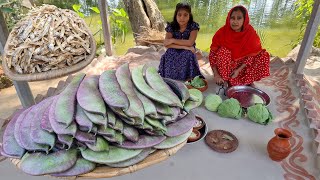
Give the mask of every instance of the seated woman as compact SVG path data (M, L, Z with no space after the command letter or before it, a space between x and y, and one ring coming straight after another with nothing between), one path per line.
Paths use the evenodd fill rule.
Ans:
M229 11L226 21L226 24L216 32L212 39L212 43L210 48L209 61L214 74L214 82L221 86L225 82L227 82L229 86L242 85L253 85L253 81L258 81L270 75L269 65L270 61L269 53L264 49L262 49L260 39L253 27L249 23L249 17L247 9L242 6L236 6Z
M195 51L195 42L199 28L199 24L193 21L193 17L191 11L191 6L186 3L177 3L176 8L173 19L173 22L169 23L166 29L167 32L165 37L164 46L168 48L164 55L161 58L159 68L159 72L162 77L185 81L196 76L201 75L198 63L196 58Z

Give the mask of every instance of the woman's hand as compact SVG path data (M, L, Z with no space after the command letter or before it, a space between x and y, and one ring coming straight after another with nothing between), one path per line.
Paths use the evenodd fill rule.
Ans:
M216 84L220 86L224 84L224 80L222 78L219 74L214 74L214 81Z
M239 73L246 67L246 64L242 64L242 65L233 71L230 76L231 78L235 78L238 77Z
M239 69L235 69L231 74L231 78L235 78L239 75L240 71Z

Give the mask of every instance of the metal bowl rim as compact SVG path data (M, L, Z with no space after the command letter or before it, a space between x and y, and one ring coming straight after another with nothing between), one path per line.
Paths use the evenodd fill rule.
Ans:
M233 92L241 92L238 90L251 90L256 92L258 92L254 94L261 96L259 97L261 98L265 101L265 105L268 106L270 104L271 100L270 96L265 92L260 89L249 86L246 86L242 85L240 86L234 86L227 88L226 93L226 95L229 99L230 97L230 93Z

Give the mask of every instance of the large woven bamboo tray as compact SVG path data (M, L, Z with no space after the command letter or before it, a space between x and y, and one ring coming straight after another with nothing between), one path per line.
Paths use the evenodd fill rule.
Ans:
M90 32L91 39L90 37L90 44L92 52L86 59L75 65L68 67L60 69L47 71L47 72L36 73L30 74L19 74L17 73L13 70L8 67L6 62L2 63L4 73L11 79L17 81L39 81L44 80L53 79L61 77L77 72L81 70L91 63L95 56L96 46L96 44L93 38L93 36ZM4 62L5 61L6 57L5 53L4 53L3 58ZM7 47L7 44L6 44L4 52L7 52L6 51ZM10 39L10 34L8 40L9 41Z
M84 174L76 177L79 178L108 178L116 176L118 176L134 172L145 168L163 161L169 158L169 156L173 155L174 154L185 145L187 141L184 142L172 148L163 150L158 150L150 155L145 159L141 162L131 166L123 168L113 168L106 166L96 167L92 172ZM10 159L13 164L15 164L20 170L20 160L18 159ZM68 177L71 178L75 178L74 176L72 177Z
M161 150L157 150L142 161L141 162L131 166L123 168L114 168L106 166L103 166L97 167L92 171L89 173L83 174L76 177L68 177L73 179L76 178L108 178L116 176L118 176L134 172L145 168L158 163L164 161L174 154L185 145L187 141L184 142L172 148ZM36 103L37 103L44 99L45 98L59 94L70 81L72 80L73 76L70 75L65 81L60 80L56 88L54 88L50 87L45 95L37 95L35 99ZM14 164L20 169L20 160L18 159L14 159L10 158L10 161ZM11 118L11 117L6 120L4 125L1 130L3 130L8 123Z
M91 63L95 56L96 48L96 43L92 34L89 30L84 21L84 20L80 19L84 25L85 26L83 30L84 30L88 33L89 37L91 54L86 57L85 59L74 65L66 67L59 69L46 71L46 72L27 74L20 74L15 71L11 68L11 70L8 66L7 61L7 55L9 43L12 39L13 37L13 33L11 32L8 37L7 42L4 48L3 58L3 62L2 64L4 73L11 79L17 81L38 81L52 79L62 77L79 71L84 68ZM25 20L24 18L22 21Z

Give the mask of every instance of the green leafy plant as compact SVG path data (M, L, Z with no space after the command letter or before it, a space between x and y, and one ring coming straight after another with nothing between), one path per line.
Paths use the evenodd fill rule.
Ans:
M21 19L25 16L25 9L22 5L22 1L20 0L11 0L13 1L5 0L0 0L0 8L1 12L0 13L2 12L6 23L9 31L11 31L14 25Z
M111 13L112 12L109 16L109 20L111 28L111 35L113 44L117 43L117 38L121 37L120 38L120 43L125 43L126 34L128 31L128 16L127 14L123 8L120 9L111 9ZM98 35L100 36L100 41L98 42L98 46L103 44L102 37L102 23L101 18L94 23L98 25L98 30L92 34L95 35L93 36ZM75 12L81 17L84 18L85 16L81 11L82 4L74 4L72 7ZM98 7L89 7L90 10L97 14L100 14L100 11ZM92 15L88 26L90 27L92 25L93 17Z
M297 0L295 6L296 4L295 14L296 12L296 17L301 23L300 28L300 32L298 38L296 42L292 43L293 48L294 47L302 41L306 28L308 22L311 16L312 11L313 7L314 0ZM318 47L320 47L320 32L318 28L313 44L313 46Z
M191 81L187 81L186 84L186 85L190 85L196 88L201 88L205 86L205 81L199 76L194 77Z
M259 37L260 37L261 44L264 48L266 44L267 35L263 29L257 29L256 31Z
M97 25L98 23L98 30L93 34L94 36L99 33L99 39L100 39L98 43L97 41L97 44L99 47L103 45L102 34L103 33L101 33L103 29L102 28L102 22L100 18L97 20L96 21ZM95 7L92 7L88 8L94 12L94 13L99 14L100 14L100 12L99 8L94 6ZM89 24L89 28L91 26L93 18L92 14L90 20Z
M90 7L89 9L93 11L98 14L100 14L100 11L98 7ZM93 17L91 16L90 22L89 25L90 26L92 22ZM98 22L98 24L100 24L101 26L102 23L100 19Z
M82 6L81 4L73 4L72 7L75 12L82 18L83 18L86 16L80 11ZM100 42L97 43L98 46L102 44L103 44L101 36L102 27L102 23L100 19L96 22L99 26L99 27L97 31L93 33L94 36L98 34L99 32L100 34ZM90 7L89 9L98 14L100 14L100 11L98 7ZM88 26L91 27L92 22L93 18L93 16L91 16L90 21Z
M72 6L73 10L82 18L84 18L85 17L83 13L81 12L80 11L82 5L80 4L75 4L73 5Z
M117 39L115 38L120 37L120 39L121 43L125 43L126 35L126 34L128 31L128 16L124 9L122 8L120 9L112 9L112 14L110 15L110 19L112 35L112 40L113 44L115 44Z

